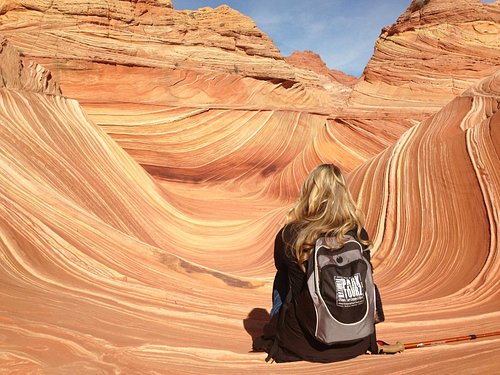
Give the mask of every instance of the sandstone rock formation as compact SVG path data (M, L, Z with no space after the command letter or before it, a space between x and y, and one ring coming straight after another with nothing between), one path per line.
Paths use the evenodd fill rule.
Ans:
M43 67L33 62L28 62L24 61L19 54L18 50L14 48L0 34L0 88L4 87L10 89L24 90L29 91L48 94L61 94L60 88L57 82L53 80L50 72Z
M56 2L27 0L3 2L0 6L0 31L9 39L0 41L0 220L0 372L13 373L153 373L331 373L332 369L347 374L366 371L392 374L492 372L500 358L499 337L462 344L428 348L391 357L363 357L329 366L301 363L273 366L263 362L264 355L250 353L250 334L256 334L270 305L273 239L304 177L318 162L338 162L349 175L352 191L367 214L367 228L375 242L376 278L384 298L387 321L379 326L379 336L388 341L413 341L497 330L500 316L498 241L500 125L500 73L489 74L439 110L435 100L444 101L451 87L444 85L424 102L405 97L396 85L408 76L394 72L393 89L386 93L387 83L365 80L356 85L349 106L324 85L326 75L290 66L249 19L226 7L182 13L159 1L109 1L104 9L100 2ZM464 4L460 27L471 27L498 13L498 4ZM430 0L434 16L425 19L432 24L449 11L452 3ZM479 38L473 50L499 54L496 39ZM400 96L409 106L380 106ZM413 2L407 12L414 23L418 13ZM485 59L482 72L489 72L495 62ZM467 51L449 57L459 65ZM430 78L421 81L419 91L432 86ZM229 71L234 62L244 63L240 71ZM474 8L480 16L465 22ZM371 99L361 92L370 85ZM235 33L221 38L226 28ZM441 54L439 46L428 53ZM479 79L479 69L470 75Z
M295 66L314 71L322 75L329 77L334 81L342 84L347 86L351 86L355 84L357 80L357 78L353 76L334 69L329 69L319 55L311 51L307 50L302 52L300 51L295 51L289 56L285 58L287 62Z
M439 0L417 2L413 0L409 7L398 19L394 25L384 28L375 46L375 52L365 69L362 78L355 88L350 100L353 105L376 106L407 108L408 106L439 109L454 97L460 94L479 79L492 74L498 69L498 55L500 47L500 8L498 3L484 3L479 0L461 0L457 1Z
M498 216L500 203L497 185L500 181L499 135L500 125L500 70L494 75L486 78L447 105L437 113L408 131L392 146L354 171L350 176L353 190L362 189L361 197L365 212L378 212L368 218L368 226L375 229L378 249L374 262L380 263L380 281L392 284L387 293L400 302L420 301L423 295L432 300L428 307L419 302L418 311L437 318L443 314L437 303L443 303L442 307L457 308L456 316L471 316L479 308L494 313L498 306L494 291L485 291L498 281L496 277L489 279L486 275L496 271L500 264L495 260L498 249ZM417 272L423 276L417 285L404 275ZM398 263L405 263L405 273L398 269ZM407 243L410 238L416 242ZM443 269L447 276L443 277Z
M193 70L204 73L211 72L234 74L266 80L295 83L302 82L315 86L320 85L320 77L307 70L293 69L286 63L270 39L256 27L251 19L226 6L221 6L215 9L207 7L194 11L174 11L169 1L162 7L160 1L142 2L115 0L105 2L86 2L76 3L68 1L54 2L46 0L32 0L24 1L6 0L0 15L3 13L0 32L13 43L20 47L27 56L50 59L47 67L52 68L55 64L54 75L62 68L61 63L70 63L73 69L91 70L91 63L165 69ZM32 43L33 31L29 26L37 28L36 42Z
M446 0L418 1L413 0L407 10L400 16L395 24L384 28L375 45L374 53L358 82L354 86L349 99L347 108L333 116L332 123L334 127L347 126L385 143L376 151L381 151L388 143L392 144L408 129L434 113L481 78L493 74L499 68L498 59L500 52L500 8L498 3L484 3L479 0L462 0L458 2Z

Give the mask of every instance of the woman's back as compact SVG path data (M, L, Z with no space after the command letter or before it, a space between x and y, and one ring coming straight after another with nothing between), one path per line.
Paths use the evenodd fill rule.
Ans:
M254 349L264 348L276 362L303 360L318 362L334 362L354 357L376 347L375 334L341 344L329 345L320 342L303 327L296 316L299 309L301 316L316 317L316 312L311 297L303 292L306 287L306 265L314 249L316 241L321 236L332 238L339 249L344 245L348 233L364 247L371 246L366 232L362 227L361 214L348 190L345 178L339 168L332 164L322 164L315 168L309 175L303 185L298 199L289 214L289 224L280 230L275 239L274 256L277 271L273 288L273 307L271 311L271 321L266 328L263 342L256 343ZM287 301L281 305L287 296Z
M290 285L291 295L291 300L287 305L280 325L278 314L270 323L273 327L266 328L278 334L279 340L277 351L272 357L277 362L282 362L298 360L305 360L313 362L335 362L355 357L366 352L371 346L375 345L375 336L368 336L358 341L347 344L335 345L327 345L318 341L303 328L297 318L297 309L299 308L312 316L315 314L314 307L311 301L298 306L298 295L304 296L303 289L305 285L306 274L300 268L292 255L290 244L294 243L297 233L296 226L292 223L285 226L276 236L274 257L277 268L287 274ZM363 231L364 238L368 239L365 231Z

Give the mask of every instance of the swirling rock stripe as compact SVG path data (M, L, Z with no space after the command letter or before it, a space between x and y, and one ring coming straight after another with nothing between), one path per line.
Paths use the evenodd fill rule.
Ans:
M134 371L144 367L144 362L160 353L183 357L193 348L205 348L195 351L195 358L213 357L215 353L224 356L226 340L213 340L223 331L241 348L249 346L245 335L235 338L241 330L241 321L258 299L250 296L249 305L235 304L244 289L249 288L259 296L262 281L240 279L192 264L142 240L145 234L132 225L128 215L142 216L131 208L142 199L140 207L145 210L154 203L156 189L142 169L92 124L87 122L76 102L58 97L48 97L35 94L21 94L3 89L1 93L1 156L0 169L1 245L2 315L0 329L8 341L1 341L2 367L7 370L54 369L61 372L86 368L90 371L113 371L122 368ZM153 366L165 366L165 361L158 358ZM148 220L154 221L155 216L149 211ZM227 352L228 358L235 358L235 353ZM66 131L59 130L56 125L63 125ZM228 294L220 292L226 289L234 291ZM122 205L110 195L124 201ZM239 310L239 319L232 315ZM122 217L119 222L112 213ZM84 144L88 149L79 149Z
M208 7L195 11L176 11L166 6L162 8L142 3L146 11L142 14L132 7L141 7L141 3L132 3L128 1L111 0L106 3L61 1L56 4L48 1L30 0L8 7L1 14L0 32L31 59L49 57L60 62L78 64L88 62L95 62L115 65L154 68L180 69L201 72L235 73L243 76L296 83L300 82L312 87L323 87L322 77L314 72L287 64L268 36L257 28L253 20L224 5L214 9ZM44 64L56 74L57 70Z
M0 87L50 94L61 95L61 90L58 83L53 79L49 70L42 66L31 61L22 59L18 50L11 45L1 34L0 36Z
M376 276L385 298L392 302L387 311L393 322L414 321L421 327L433 326L444 335L453 333L453 322L467 322L464 330L493 330L499 318L498 272L500 265L498 257L498 188L499 178L498 129L500 125L498 114L500 98L499 91L500 71L444 107L440 112L405 133L397 143L350 174L351 184L365 211L369 213L367 225L375 235L375 252Z
M51 102L46 100L35 106L19 99L13 102L12 95L5 98L4 103L7 109L4 113L5 151L12 163L29 165L38 172L33 176L41 185L49 187L110 225L149 244L177 251L177 255L186 257L191 261L226 272L257 275L249 270L254 254L267 254L272 244L273 231L277 230L276 224L269 224L278 217L283 217L283 207L273 211L271 207L278 207L277 201L258 214L232 214L224 219L224 211L239 211L232 201L227 201L220 208L221 215L217 221L197 217L183 211L181 201L178 209L170 204L148 174L140 167L114 142L101 130L91 123L76 102L55 96ZM261 275L266 274L272 267L272 260L268 258L261 265ZM218 249L220 257L207 257L207 249ZM210 210L211 203L200 198L200 206ZM246 229L255 234L250 238L240 236ZM256 240L267 245L256 249L254 245ZM77 160L85 155L98 157L97 161L89 157L81 161ZM133 181L141 181L139 185Z
M4 312L1 331L9 340L2 344L3 358L9 369L50 369L62 372L85 367L97 371L126 369L133 373L146 370L197 371L204 367L211 374L229 368L234 372L267 371L261 357L245 354L250 342L240 323L253 307L269 303L269 278L255 278L257 274L270 275L269 252L256 252L256 244L269 243L284 210L277 207L247 227L238 226L240 242L250 236L252 251L238 250L240 264L248 257L247 279L216 271L231 270L230 255L220 251L221 246L203 248L204 265L211 265L210 253L226 260L215 264L217 268L204 268L177 256L184 253L192 255L187 236L177 243L162 215L166 214L177 232L193 219L166 202L148 175L98 128L89 121L74 100L19 93L3 89L2 93L2 226L2 271ZM483 192L492 191L489 201L496 202L493 188L498 180L495 155L481 154L494 150L498 133L489 131L498 127L498 103L497 78L484 82L483 87L452 102L437 115L408 132L396 145L352 173L351 183L368 213L368 229L378 228L376 250L377 275L391 320L379 330L385 339L415 340L434 335L456 335L472 329L493 330L498 319L498 262L491 239L480 230L490 227L486 209L476 211ZM439 352L434 349L416 357L405 356L392 365L391 372L407 371L424 358L432 360L422 368L431 371L443 367L459 369L465 363L455 359L469 353L467 363L474 366L479 359L499 357L497 339ZM450 154L453 160L463 160L470 152L488 173L478 185L476 169L447 161ZM341 366L349 373L380 365L375 358L361 358ZM301 174L318 161L312 152L300 152L294 160ZM423 210L442 213L447 221L427 224L441 231L426 232ZM147 243L159 229L170 245L155 246ZM427 157L419 161L417 177L409 155L418 155L424 147ZM459 186L467 179L467 198L446 200L446 192L465 196ZM475 242L474 258L482 260L471 265L464 243ZM427 181L425 190L414 190L414 179ZM388 208L384 215L377 214L381 196ZM301 372L319 371L317 366L300 364ZM473 126L463 119L483 118L481 124ZM276 370L287 374L298 365L290 365ZM460 238L453 230L466 228L474 223ZM276 227L261 236L259 226ZM446 278L436 282L441 274L435 270L446 270ZM472 116L473 109L485 112L483 116ZM445 238L451 243L438 246L439 238ZM465 224L461 210L470 212ZM466 327L457 328L457 321L467 322ZM463 129L470 134L467 148ZM414 199L408 203L400 191ZM445 200L432 199L432 192ZM162 224L152 229L156 220ZM176 256L166 249L176 249ZM415 323L422 328L415 333Z
M241 325L252 308L269 305L272 274L272 241L304 177L318 162L343 161L356 197L367 213L367 227L375 241L376 277L386 303L387 322L379 327L379 335L388 341L411 341L498 330L498 156L499 152L498 75L486 80L416 127L404 131L437 108L468 83L489 71L498 47L494 34L498 4L480 5L474 32L462 22L466 12L451 12L445 1L433 1L424 12L409 11L410 17L388 39L398 46L386 56L422 47L416 35L430 45L429 55L442 63L441 49L432 47L436 37L444 36L449 66L468 62L470 49L487 57L470 77L460 69L456 83L431 69L422 73L422 85L377 83L376 69L368 70L363 84L374 83L358 97L351 96L348 109L339 109L345 100L332 98L318 75L290 67L275 54L268 41L248 22L230 33L220 25L211 31L200 24L210 19L209 10L193 15L159 9L159 15L135 13L128 3L111 2L126 9L93 6L86 16L70 15L66 2L51 9L49 1L0 4L0 28L27 55L50 67L66 95L80 99L89 112L88 116L73 99L1 89L0 115L0 257L0 332L0 369L8 372L66 372L189 373L327 373L334 369L347 374L378 370L382 373L491 372L500 355L498 339L430 349L384 359L364 357L331 366L298 363L269 368L261 354L247 354L251 341ZM89 119L93 118L158 177L156 181ZM479 39L465 49L451 40L450 29ZM444 8L455 19L453 27L438 25ZM405 82L409 74L388 71L382 76ZM233 11L221 8L234 25L242 20ZM405 97L411 85L415 96Z

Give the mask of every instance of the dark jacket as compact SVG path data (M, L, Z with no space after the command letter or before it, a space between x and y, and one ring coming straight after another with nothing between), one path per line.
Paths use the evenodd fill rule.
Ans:
M277 362L285 362L303 360L314 362L334 362L349 359L364 353L368 350L376 348L376 341L375 334L349 344L326 345L318 341L302 328L296 316L297 298L305 284L306 275L298 266L292 254L292 246L297 236L293 225L289 224L279 231L275 240L274 257L277 270L286 272L290 285L291 293L291 302L287 304L283 311L272 319L264 329L264 335L258 343L266 352L271 353L272 358ZM361 238L369 239L363 228ZM311 301L311 314L315 314ZM283 312L284 314L280 323L278 323Z

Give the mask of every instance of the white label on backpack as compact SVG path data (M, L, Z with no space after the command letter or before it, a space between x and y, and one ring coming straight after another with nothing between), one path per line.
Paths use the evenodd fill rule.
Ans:
M363 287L361 281L361 275L357 273L351 277L335 276L334 277L336 288L336 292L337 298L336 305L340 307L351 307L355 306L362 305L364 301L364 294Z

